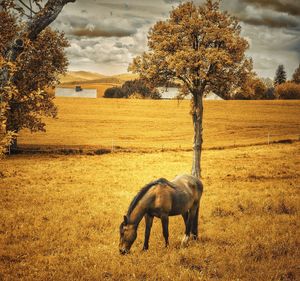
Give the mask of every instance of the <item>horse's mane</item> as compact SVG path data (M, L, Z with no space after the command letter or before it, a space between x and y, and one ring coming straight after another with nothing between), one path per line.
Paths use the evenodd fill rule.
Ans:
M147 192L150 188L158 184L164 184L173 188L177 187L172 183L168 181L168 180L164 178L160 178L160 179L153 181L141 188L130 204L127 213L127 215L128 217L141 199Z

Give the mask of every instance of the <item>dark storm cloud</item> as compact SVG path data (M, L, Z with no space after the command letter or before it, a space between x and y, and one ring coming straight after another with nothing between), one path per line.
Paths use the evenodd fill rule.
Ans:
M123 30L114 30L108 31L100 29L95 29L91 30L84 28L78 28L80 29L75 29L71 31L71 34L76 36L83 37L93 38L96 37L122 37L131 36L134 32Z
M266 26L271 28L275 28L296 29L300 30L300 18L296 16L290 14L285 11L290 10L285 7L285 9L281 10L278 9L280 8L279 3L276 7L276 9L272 6L274 2L275 4L279 1L270 1L264 0L260 1L252 0L244 0L240 1L235 0L228 2L222 1L222 9L227 10L241 21L247 24L255 26ZM299 6L299 4L291 4L295 6ZM290 1L285 0L285 4Z
M280 12L287 13L291 15L298 16L300 15L300 1L298 0L242 0L242 2L255 5L256 7L267 8L272 9L278 12Z

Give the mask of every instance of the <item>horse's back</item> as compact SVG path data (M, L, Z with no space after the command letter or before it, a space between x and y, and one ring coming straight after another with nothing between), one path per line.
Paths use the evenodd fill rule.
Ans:
M197 202L199 201L202 195L203 189L203 185L201 181L196 177L192 176L193 175L183 174L185 175L180 175L176 177L172 181L172 183L180 188L192 193L194 198L194 201Z
M181 175L174 177L176 178L172 180L172 184L173 183L178 186L183 186L188 187L197 191L201 193L203 192L203 185L201 181L196 177L192 176L193 175L183 174L185 175Z

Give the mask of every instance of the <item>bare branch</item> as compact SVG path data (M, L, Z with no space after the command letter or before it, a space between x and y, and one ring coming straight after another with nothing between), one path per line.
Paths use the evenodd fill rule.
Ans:
M39 12L40 11L44 8L36 1L34 1L35 5L39 8Z
M29 7L26 3L23 2L25 1L19 0L18 0L21 4L29 10L31 14L31 18L33 13L36 14L35 10L34 12L32 8L33 7ZM30 4L31 6L31 1L30 0Z
M27 18L32 19L32 17L26 13L24 9L20 6L19 5L15 5L14 9L18 11L22 16L26 16Z

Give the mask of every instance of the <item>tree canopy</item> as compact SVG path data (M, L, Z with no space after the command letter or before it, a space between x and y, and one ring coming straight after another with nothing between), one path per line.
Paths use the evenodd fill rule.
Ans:
M4 151L3 149L10 141L13 136L16 145L16 134L23 128L27 128L33 131L45 130L45 125L42 121L41 116L56 117L56 108L52 101L53 97L47 90L58 83L58 76L66 71L67 64L68 64L64 50L68 43L63 34L52 30L48 27L56 18L66 4L76 0L50 0L46 1L34 0L26 2L22 1L4 0L0 2L2 9L0 13L0 104L1 111L0 118L1 133L0 131L0 154Z
M185 90L196 95L212 90L218 93L219 87L226 87L228 95L234 86L240 86L246 74L251 72L251 62L245 58L244 52L248 48L248 44L246 40L240 36L241 27L236 19L227 13L219 10L219 2L215 2L208 0L204 6L197 6L192 2L188 2L180 5L171 11L169 19L157 22L150 30L148 36L148 43L149 51L135 58L129 69L156 84L164 84L170 81L181 81L181 87ZM226 91L223 90L224 95Z
M205 93L212 91L218 94L222 92L222 97L226 97L235 89L241 86L252 72L252 62L245 57L245 51L249 46L247 41L240 36L241 28L237 19L220 10L220 2L208 0L204 5L198 6L191 1L180 4L170 12L170 17L166 20L157 22L150 30L148 36L148 51L135 58L129 68L133 72L138 73L142 79L146 79L149 83L159 85L169 82L180 82L180 89L183 94L191 93L193 97L192 102L192 114L195 133L194 138L194 144L193 175L200 176L200 161L202 141L202 122L203 108L202 99Z
M64 50L68 43L63 34L47 28L39 35L35 41L25 40L23 48L22 55L13 65L13 82L14 90L10 93L9 97L2 97L7 100L9 109L6 115L6 126L9 131L19 132L23 128L27 128L33 131L44 130L45 124L41 119L42 115L56 117L56 108L53 102L53 95L48 93L48 89L59 82L59 75L65 73L67 66L67 59ZM0 14L0 37L5 39L1 41L0 49L1 59L3 65L6 61L4 55L6 48L11 42L20 26L17 22L17 19L7 12L3 11Z

